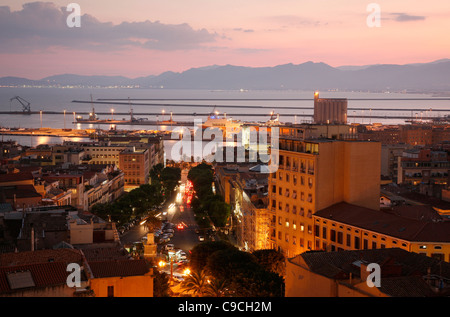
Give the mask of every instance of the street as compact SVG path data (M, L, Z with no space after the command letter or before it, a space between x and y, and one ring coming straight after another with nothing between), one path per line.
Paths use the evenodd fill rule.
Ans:
M196 232L198 226L195 221L194 215L189 203L192 198L192 192L186 189L188 185L187 176L187 169L182 172L181 182L171 197L166 201L161 209L161 213L168 212L161 218L175 225L173 236L167 243L158 244L158 253L161 254L164 250L165 245L170 244L174 244L174 250L183 250L189 259L189 251L193 249L199 242L200 244L199 236ZM122 244L127 245L142 241L142 238L147 235L147 229L145 224L138 224L126 232L120 237ZM176 262L173 267L173 273L181 273ZM168 263L162 270L170 274L170 264ZM177 228L180 223L183 228Z

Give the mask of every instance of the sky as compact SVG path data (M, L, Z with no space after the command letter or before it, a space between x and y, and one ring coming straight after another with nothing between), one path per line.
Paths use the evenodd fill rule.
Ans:
M52 75L65 74L123 76L131 78L160 74L166 71L180 72L193 68L215 65L232 65L254 67L270 67L289 63L298 64L310 61L323 62L331 66L385 64L401 64L429 62L450 57L450 1L446 0L374 0L157 0L75 0L80 9L79 27L70 27L66 21L75 22L74 11L66 11L72 0L57 0L45 2L34 2L18 0L0 0L0 77L11 76L39 79ZM375 4L379 11L367 6Z

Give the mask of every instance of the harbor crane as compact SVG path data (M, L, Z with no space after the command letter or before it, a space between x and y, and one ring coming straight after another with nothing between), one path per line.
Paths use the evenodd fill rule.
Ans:
M17 100L22 106L22 110L24 114L31 114L31 106L30 102L27 101L19 96L16 96L10 99L10 103L15 100Z

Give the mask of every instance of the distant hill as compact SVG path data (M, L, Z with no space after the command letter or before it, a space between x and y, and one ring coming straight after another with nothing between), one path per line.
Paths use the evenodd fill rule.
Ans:
M433 62L401 65L385 64L358 66L352 66L332 67L324 63L307 62L300 64L287 64L270 67L248 67L228 65L216 65L198 68L192 68L183 72L166 72L156 76L139 77L134 79L121 76L85 76L69 74L51 76L40 80L29 80L25 78L11 77L0 78L0 85L56 85L65 86L69 85L86 86L138 86L144 88L158 87L184 89L286 89L309 90L319 89L324 90L330 89L368 91L398 91L402 90L415 91L431 91L435 92L450 91L450 59L444 59Z

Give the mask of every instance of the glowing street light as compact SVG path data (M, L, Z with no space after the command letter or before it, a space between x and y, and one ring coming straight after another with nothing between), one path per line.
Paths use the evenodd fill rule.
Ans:
M112 116L112 120L114 120L114 109L111 109Z
M183 272L184 275L189 275L191 272L192 271L188 268L186 268Z

